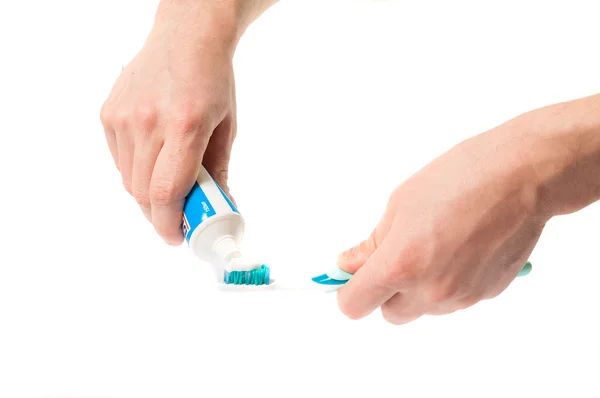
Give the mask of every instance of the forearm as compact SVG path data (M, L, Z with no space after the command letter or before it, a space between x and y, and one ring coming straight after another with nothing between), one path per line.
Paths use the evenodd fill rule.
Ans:
M277 0L161 0L156 13L155 26L159 31L163 25L176 25L178 29L178 37L183 38L193 49L194 43L199 43L203 46L207 46L218 51L225 51L232 55L242 35L248 27L252 23L270 7L279 1Z
M528 152L525 156L530 160L536 179L539 201L543 210L550 216L572 213L600 200L600 94L564 103L554 105L533 111L520 117L516 123L523 123L524 129L523 139Z

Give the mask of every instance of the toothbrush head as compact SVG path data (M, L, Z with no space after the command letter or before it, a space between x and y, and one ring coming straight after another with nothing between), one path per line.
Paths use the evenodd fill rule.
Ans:
M249 271L225 271L223 281L225 284L244 285L268 285L270 282L270 268L263 264L260 267Z

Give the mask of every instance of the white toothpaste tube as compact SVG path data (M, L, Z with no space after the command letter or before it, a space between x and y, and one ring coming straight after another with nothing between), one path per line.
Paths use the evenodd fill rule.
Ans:
M182 231L189 248L201 259L212 264L217 282L223 282L225 271L249 271L261 266L261 263L251 262L244 260L241 255L240 244L244 235L245 223L243 218L235 206L222 189L214 180L203 166L201 169L196 181L185 202L183 213Z

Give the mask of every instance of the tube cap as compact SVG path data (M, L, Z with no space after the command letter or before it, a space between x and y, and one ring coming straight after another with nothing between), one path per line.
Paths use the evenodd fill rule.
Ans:
M237 258L241 257L241 253L239 248L233 236L226 236L216 241L213 247L213 251L216 255L218 257L226 263L229 263L233 258Z

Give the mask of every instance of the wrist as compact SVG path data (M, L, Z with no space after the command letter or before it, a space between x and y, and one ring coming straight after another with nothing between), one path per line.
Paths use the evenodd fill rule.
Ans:
M236 0L161 0L157 9L153 31L158 35L165 35L166 31L170 36L186 43L183 47L192 51L197 50L201 51L204 56L207 52L225 54L232 57L240 38L248 24L243 16L241 2Z
M539 208L548 218L577 211L600 199L600 179L596 177L600 171L600 95L549 106L527 113L514 120L519 131L523 155L531 169L537 193Z

